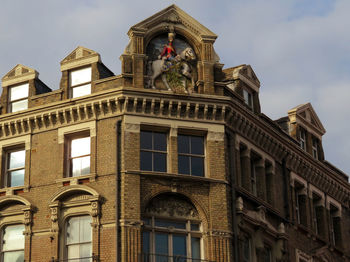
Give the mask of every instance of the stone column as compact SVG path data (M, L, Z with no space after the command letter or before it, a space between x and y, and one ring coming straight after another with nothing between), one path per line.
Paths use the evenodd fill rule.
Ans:
M120 220L121 230L121 261L124 262L139 262L140 257L141 253L141 229L142 221L134 220L128 220L122 219Z

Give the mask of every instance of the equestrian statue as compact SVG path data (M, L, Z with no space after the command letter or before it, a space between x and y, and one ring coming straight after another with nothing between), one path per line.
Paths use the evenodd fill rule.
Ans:
M193 88L195 85L195 81L192 68L191 62L196 61L196 56L192 48L188 47L183 50L180 54L177 54L174 46L173 42L175 35L174 33L168 33L168 44L164 45L163 49L157 60L151 62L152 73L150 76L150 81L149 85L154 89L155 89L154 83L156 78L160 75L164 84L169 91L178 86L182 86L187 94L188 92L187 79L191 81Z

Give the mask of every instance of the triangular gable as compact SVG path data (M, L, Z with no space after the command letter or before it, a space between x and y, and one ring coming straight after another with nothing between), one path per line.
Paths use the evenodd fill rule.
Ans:
M228 80L234 80L238 79L242 81L254 90L254 91L259 92L260 84L260 82L251 66L250 65L242 64L244 65L237 66L232 68L224 69L224 72Z
M326 131L311 104L312 103L307 103L298 106L288 111L288 115L291 120L293 117L295 122L297 117L298 118L303 120L303 122L308 123L309 126L311 126L318 131L321 135L325 134Z
M87 65L96 62L100 62L100 55L96 52L90 49L80 46L79 46L75 49L67 56L61 61L61 71L67 70L75 67Z
M207 38L216 39L217 35L207 28L201 24L174 4L170 6L131 27L132 30L141 31L146 31L151 28L163 22L177 24L181 24L193 32L197 36L201 38Z
M38 77L39 73L35 70L29 67L25 66L21 64L18 64L5 75L2 79L2 87L10 85L34 79Z

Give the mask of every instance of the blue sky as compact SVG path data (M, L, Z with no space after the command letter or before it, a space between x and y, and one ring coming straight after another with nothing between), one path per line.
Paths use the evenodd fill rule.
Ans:
M115 74L120 74L120 65L119 58L128 42L127 31L131 26L174 3L192 16L219 36L215 44L216 51L227 68L241 64L250 64L261 81L260 95L262 111L274 120L285 115L290 108L310 101L327 131L323 138L326 159L350 175L350 138L350 126L348 112L350 108L350 18L350 0L224 0L220 1L198 0L175 1L161 0L144 1L94 0L63 0L57 1L37 0L33 1L17 0L2 0L0 14L0 75L4 75L18 63L34 68L40 72L40 78L53 89L57 89L60 79L59 62L79 45L92 49L100 53L103 61Z

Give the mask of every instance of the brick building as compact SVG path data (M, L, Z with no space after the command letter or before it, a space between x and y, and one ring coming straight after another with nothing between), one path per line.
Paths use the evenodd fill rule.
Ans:
M287 117L273 121L260 112L259 95L260 82L249 64L224 69L213 47L216 35L177 7L173 5L130 28L128 34L130 41L120 58L122 63L122 74L116 76L103 64L98 53L83 47L77 48L61 61L62 76L59 89L53 91L40 81L35 70L19 64L2 78L1 113L0 117L1 177L0 201L1 261L126 261L131 262L198 261L271 261L323 262L350 261L350 187L347 176L324 159L321 136L326 132L310 103L304 104L290 110Z

